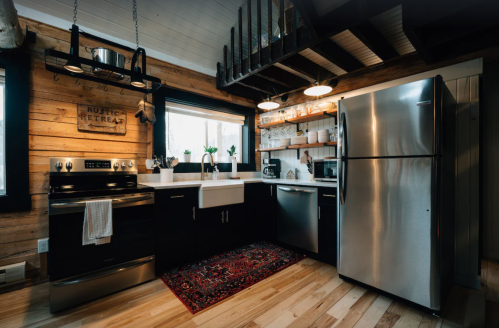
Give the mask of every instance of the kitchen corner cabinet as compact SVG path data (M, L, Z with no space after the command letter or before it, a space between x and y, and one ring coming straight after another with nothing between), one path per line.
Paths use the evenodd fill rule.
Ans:
M319 252L318 256L320 261L336 266L337 264L337 199L336 188L319 188L318 208L319 226Z
M179 189L156 190L155 195L155 238L156 266L158 274L162 274L166 268L171 267L192 260L196 254L195 246L196 242L195 234L196 230L196 221L198 198L198 188L185 188Z

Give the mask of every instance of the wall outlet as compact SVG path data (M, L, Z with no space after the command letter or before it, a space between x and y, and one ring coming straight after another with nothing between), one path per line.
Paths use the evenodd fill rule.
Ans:
M43 238L45 239L39 239L38 242L38 253L45 253L49 251L49 239L47 238Z

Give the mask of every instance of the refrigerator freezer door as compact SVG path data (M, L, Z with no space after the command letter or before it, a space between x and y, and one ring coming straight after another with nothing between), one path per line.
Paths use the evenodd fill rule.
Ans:
M340 205L339 235L340 241L338 268L340 274L406 299L429 308L438 308L438 289L435 284L435 253L433 236L437 235L432 229L432 168L433 158L429 157L414 158L362 159L349 160L341 163L341 169L344 174L340 179L344 183L344 203Z
M341 149L342 157L353 158L385 157L390 156L396 157L403 156L434 155L434 79L432 78L346 99L340 101L341 119L346 121L340 123L346 133L345 144Z

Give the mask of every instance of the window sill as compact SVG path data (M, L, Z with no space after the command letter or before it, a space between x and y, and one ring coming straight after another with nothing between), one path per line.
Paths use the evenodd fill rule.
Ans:
M201 173L201 163L197 163L179 163L174 169L174 173ZM239 172L256 172L256 164L238 163L237 168ZM232 163L216 163L217 167L220 172L232 172ZM208 163L204 163L205 172L207 167L209 172L213 172L213 167Z

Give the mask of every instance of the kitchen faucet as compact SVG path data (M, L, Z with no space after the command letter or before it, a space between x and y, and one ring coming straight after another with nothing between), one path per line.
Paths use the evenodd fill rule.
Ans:
M204 159L206 155L209 155L211 163L211 166L214 166L213 158L212 154L208 153L205 153L202 158L201 165L201 180L204 180Z

